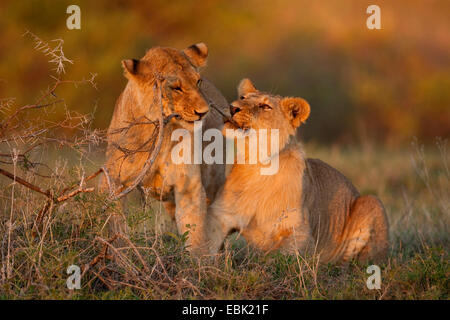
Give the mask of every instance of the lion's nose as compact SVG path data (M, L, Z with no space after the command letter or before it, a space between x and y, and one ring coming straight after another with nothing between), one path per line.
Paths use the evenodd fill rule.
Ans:
M238 112L242 110L238 107L236 107L232 105L230 105L230 112L232 116Z
M195 113L199 118L200 119L202 119L208 112L209 111L204 112L200 112L194 111Z

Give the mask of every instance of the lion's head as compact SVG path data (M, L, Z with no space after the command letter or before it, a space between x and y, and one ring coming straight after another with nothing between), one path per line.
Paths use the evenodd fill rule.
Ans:
M179 121L185 128L192 129L192 123L203 118L209 112L209 107L202 94L199 89L201 78L199 72L199 68L205 66L208 53L208 47L203 43L197 43L181 51L170 48L156 47L149 50L141 60L133 59L123 60L122 64L124 68L125 75L129 80L129 85L135 89L135 96L140 108L144 109L154 104L154 98L155 94L154 87L156 79L160 81L161 87L157 90L161 89L164 115L168 116L175 113L180 117L172 121Z
M257 133L259 129L279 129L280 147L283 147L288 140L290 136L294 135L296 130L308 117L310 113L310 106L304 99L295 97L282 97L258 91L249 79L243 79L238 86L238 93L239 99L230 104L231 121L227 121L224 126L223 132L226 136L226 129L241 129L245 131L249 129L254 129Z

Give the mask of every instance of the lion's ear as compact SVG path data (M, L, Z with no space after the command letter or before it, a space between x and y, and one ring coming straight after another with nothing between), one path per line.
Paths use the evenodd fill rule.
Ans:
M208 55L208 49L205 43L197 43L183 50L184 54L188 57L189 61L197 68L205 66L207 57Z
M122 60L122 65L124 69L125 75L126 76L133 75L137 75L138 73L138 72L140 61L136 59L125 59L127 60Z
M249 78L245 78L243 79L242 79L238 86L238 96L240 97L246 94L254 92L257 92L257 90Z
M301 98L295 98L287 97L289 98L284 98L281 102L282 109L294 128L298 127L303 123L304 123L309 116L310 112L310 107L307 101Z

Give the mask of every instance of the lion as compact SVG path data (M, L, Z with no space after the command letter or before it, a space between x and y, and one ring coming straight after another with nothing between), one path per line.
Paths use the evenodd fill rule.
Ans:
M163 117L168 121L164 127L161 148L154 162L137 188L147 190L153 198L163 202L166 212L175 220L179 234L190 231L186 246L193 251L199 251L205 242L204 222L208 200L212 202L218 189L225 181L225 166L220 164L174 164L171 160L170 152L176 141L171 141L171 133L177 129L184 128L192 134L195 121L202 121L203 129L214 128L221 129L224 121L222 117L228 113L228 102L213 84L200 76L199 69L205 65L208 54L208 47L203 43L197 43L181 51L172 48L160 47L151 48L141 60L131 59L122 61L125 76L129 81L119 97L107 133L107 144L105 169L107 173L100 183L100 190L113 189L113 193L117 194L132 184L142 170L149 154L151 142L156 140L154 123L160 118L162 104ZM112 215L110 225L113 232L126 234L128 230L124 214Z
M279 157L279 171L272 175L262 175L260 169L264 164L260 161L255 164L234 164L223 186L208 211L207 226L211 255L219 251L226 236L233 231L239 231L249 244L266 252L277 249L288 252L300 252L304 254L319 254L320 262L345 262L352 259L365 260L376 260L385 257L389 243L388 234L388 222L383 204L377 197L370 195L361 196L351 182L337 170L318 159L307 159L301 144L294 141L296 130L310 115L310 106L304 99L295 97L282 97L258 91L250 80L244 78L238 87L239 99L230 105L232 119L226 122L222 132L228 139L237 137L229 134L231 129L239 129L244 131L264 129L271 130L277 129L279 133L279 153L270 153L270 157Z

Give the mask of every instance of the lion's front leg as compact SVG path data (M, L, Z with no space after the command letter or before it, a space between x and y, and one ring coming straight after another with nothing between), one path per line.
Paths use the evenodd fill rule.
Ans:
M175 218L179 234L183 235L188 231L188 237L186 245L189 250L197 254L204 253L206 240L205 233L206 201L206 196L205 191L202 185L199 166L193 166L189 165L188 172L181 172L174 186L175 202Z
M227 218L231 217L225 213L221 208L212 206L208 211L206 227L208 229L206 230L208 239L208 250L210 254L217 254L221 248L227 235L231 232L234 228L231 223L233 220Z
M206 220L206 232L208 240L208 250L210 254L217 254L223 245L225 239L231 231L240 229L246 225L243 222L236 213L235 203L231 201L226 201L223 192L219 191L218 197L212 205L208 209Z

